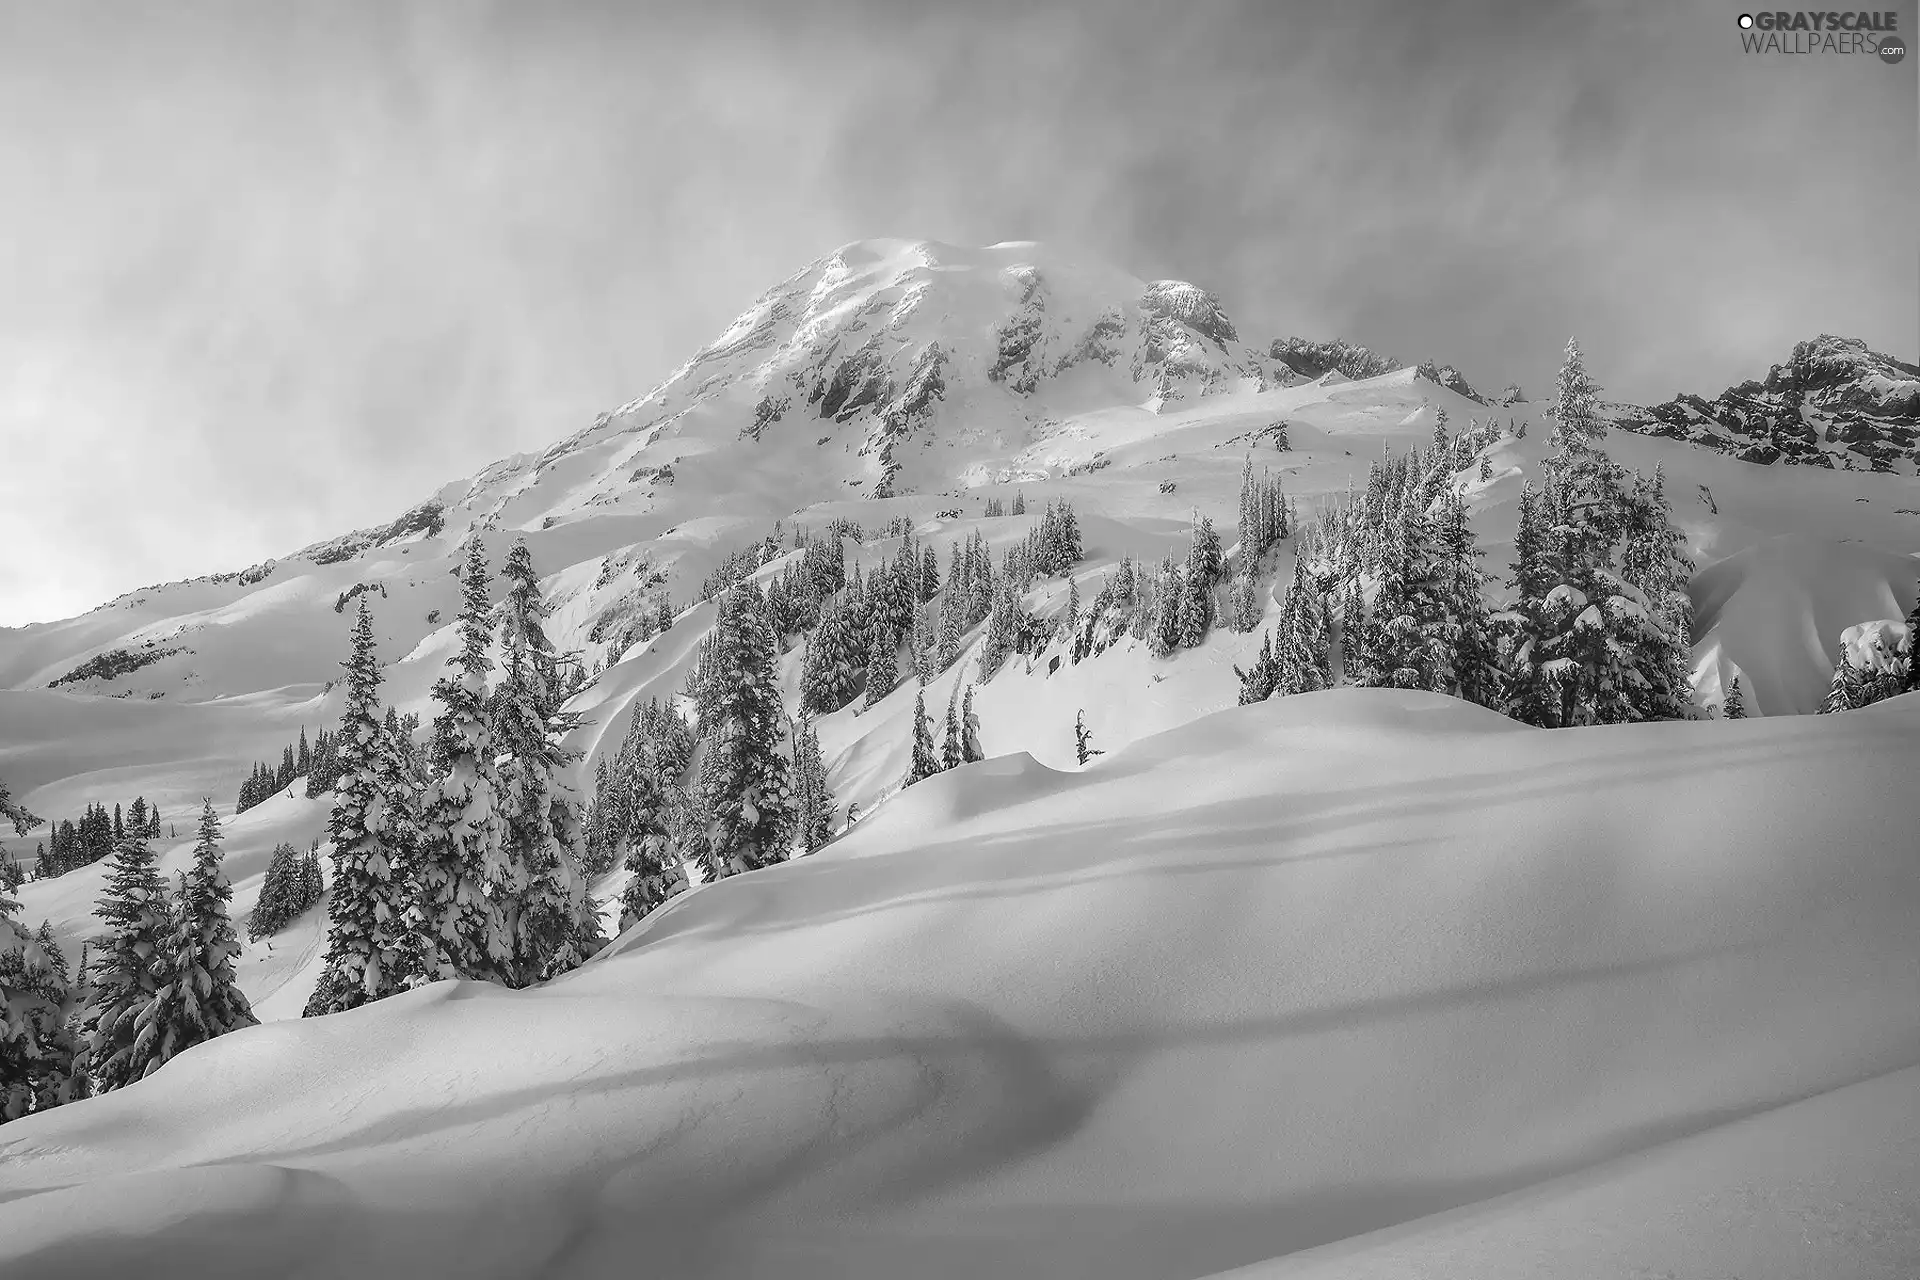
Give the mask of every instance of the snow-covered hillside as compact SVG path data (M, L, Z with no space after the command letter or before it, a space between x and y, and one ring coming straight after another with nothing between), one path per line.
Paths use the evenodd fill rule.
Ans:
M1842 643L1879 654L1913 607L1920 568L1920 479L1893 453L1879 470L1779 465L1657 411L1610 406L1612 458L1663 481L1692 577L1694 699L1719 708L1737 676L1750 723L1675 723L1545 732L1433 696L1343 689L1234 709L1240 679L1278 615L1297 542L1270 555L1251 632L1219 627L1168 657L1127 637L1076 662L1062 636L980 678L981 627L923 692L936 717L969 684L988 760L906 790L917 682L814 721L837 803L863 820L825 852L679 897L585 968L538 991L441 984L323 1020L299 1020L323 958L324 908L243 949L238 981L266 1023L191 1051L149 1082L0 1129L0 1275L96 1275L136 1239L165 1238L178 1274L418 1274L625 1275L642 1256L676 1275L1401 1275L1612 1274L1895 1275L1920 1244L1884 1190L1920 1172L1920 1022L1915 1022L1914 697L1814 720ZM180 824L155 843L164 878L186 869L202 796L220 808L236 919L255 907L274 846L322 839L330 801L295 788L229 817L250 768L340 717L349 626L366 599L392 705L431 718L430 688L457 650L458 568L477 534L495 566L524 537L553 610L548 630L598 673L571 701L582 782L615 753L642 704L681 696L718 611L701 583L771 538L760 581L782 572L789 532L855 522L846 560L871 575L911 536L941 565L977 536L997 560L1067 501L1083 541L1070 581L1088 602L1118 565L1184 555L1203 516L1234 541L1243 468L1271 469L1303 516L1365 484L1369 465L1490 419L1500 427L1454 477L1490 571L1506 579L1522 496L1551 449L1545 401L1480 397L1455 369L1403 368L1356 380L1246 342L1210 294L1031 245L850 244L775 287L654 391L552 446L451 483L396 519L242 571L141 590L77 618L0 632L0 776L30 811L57 819L139 794ZM1727 411L1740 430L1806 441L1776 421L1785 395L1818 438L1789 461L1895 439L1908 366L1822 338ZM21 888L22 917L78 952L108 871L98 862ZM1069 578L1046 576L1022 603L1042 619L1067 609ZM788 711L797 708L802 651L778 660ZM1803 1230L1780 1232L1747 1203L1784 1205ZM1102 757L1076 764L1076 719Z
M448 983L325 1019L270 1023L191 1050L146 1083L0 1130L0 1273L49 1280L138 1270L141 1275L834 1277L1573 1276L1905 1277L1920 1254L1909 1195L1920 1172L1920 881L1911 762L1920 751L1920 703L1906 696L1851 715L1541 732L1432 694L1337 690L1227 710L1144 739L1077 772L1015 753L927 781L814 858L693 890L570 977L525 993Z
M1508 564L1521 481L1538 476L1550 426L1539 402L1490 407L1407 369L1353 382L1333 372L1308 380L1245 344L1203 290L1169 281L1152 284L1027 243L970 251L921 241L854 243L778 285L655 391L535 457L508 458L393 521L236 575L152 588L65 622L0 632L0 774L33 811L64 818L93 800L142 794L181 816L210 794L224 811L251 764L339 717L338 677L357 589L370 594L390 701L430 718L429 690L454 648L455 567L467 533L478 529L498 562L510 538L525 536L556 608L555 638L611 666L573 702L589 722L573 739L587 772L620 741L637 701L679 693L713 607L692 604L702 578L781 520L816 530L841 517L873 530L903 517L946 564L952 545L980 533L996 552L1023 539L1049 499L1071 500L1085 532L1086 556L1073 573L1089 598L1123 553L1144 562L1185 548L1196 515L1210 515L1231 539L1244 460L1274 469L1303 511L1363 480L1369 461L1428 442L1441 409L1456 429L1489 417L1510 428L1463 479L1476 531L1495 570ZM1659 465L1695 562L1695 681L1700 702L1716 706L1737 674L1753 716L1812 712L1819 704L1844 629L1907 612L1920 566L1920 481L1905 475L1759 466L1675 440L1615 431L1607 445L1619 462L1650 472ZM1058 645L976 690L987 750L1070 764L1076 713L1106 751L1230 705L1260 636L1216 630L1203 647L1161 660L1135 644L1055 670ZM897 788L907 763L912 682L877 707L824 716L819 729L839 800L867 812ZM281 798L231 824L237 913L251 909L272 845L318 836L324 816L306 801ZM23 889L27 919L49 919L67 941L93 931L98 865ZM255 998L305 989L278 940L251 953L242 971ZM682 612L676 628L624 651L625 621L666 594ZM60 679L90 659L116 652L157 657L107 678ZM927 690L935 708L972 672L964 658ZM1042 615L1065 607L1066 584L1052 580L1028 604ZM986 501L1024 492L1030 515L986 517ZM873 537L852 556L870 568L892 554L898 539ZM162 847L164 873L185 867L185 839Z

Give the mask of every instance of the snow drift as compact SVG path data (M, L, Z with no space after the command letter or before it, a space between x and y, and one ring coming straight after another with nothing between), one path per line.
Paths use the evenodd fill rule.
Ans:
M822 854L687 893L573 976L525 993L446 983L333 1018L262 1025L188 1051L146 1082L0 1130L0 1274L52 1279L105 1274L375 1276L1197 1277L1202 1275L1685 1274L1900 1276L1920 1255L1920 1226L1896 1193L1920 1160L1920 850L1911 763L1920 749L1920 702L1909 696L1843 716L1537 732L1443 697L1335 690L1225 711L1139 742L1075 773L1007 757L930 779ZM1757 1255L1735 1208L1789 1197L1800 1226Z

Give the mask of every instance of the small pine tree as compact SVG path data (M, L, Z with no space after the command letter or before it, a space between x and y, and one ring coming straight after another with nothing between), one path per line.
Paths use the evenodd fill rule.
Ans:
M963 696L961 718L962 742L962 763L974 763L987 759L980 738L980 720L973 708L973 687L968 685Z
M1014 516L1024 515L1026 510L1023 491L1017 490L1011 505L1010 514Z
M1491 466L1491 455L1482 455L1478 469L1478 478L1480 482L1485 483L1491 482L1493 478Z
M926 712L924 690L916 693L911 764L904 785L910 786L942 770L940 758L933 738L931 721Z
M866 666L866 687L863 707L871 708L888 696L897 680L897 639L891 630L883 625L875 628Z
M795 738L795 770L798 807L798 836L802 853L811 854L831 842L837 806L828 782L827 770L816 730L810 720L802 720Z
M1739 678L1736 674L1731 680L1725 697L1723 714L1725 719L1736 719L1747 718L1741 692Z
M960 690L957 680L951 690L946 712L941 765L942 769L952 769L963 763L962 737L960 721L957 706Z
M1084 710L1077 711L1074 729L1077 762L1083 767L1094 757L1104 752L1090 747L1091 735L1084 721Z

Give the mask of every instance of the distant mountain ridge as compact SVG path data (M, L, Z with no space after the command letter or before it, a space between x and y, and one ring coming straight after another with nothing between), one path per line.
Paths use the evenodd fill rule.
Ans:
M1774 463L1915 474L1920 471L1920 367L1870 350L1862 340L1825 334L1797 345L1786 363L1772 366L1763 380L1745 380L1711 400L1689 393L1649 408L1611 405L1613 420L1625 430L1680 440L1766 466Z

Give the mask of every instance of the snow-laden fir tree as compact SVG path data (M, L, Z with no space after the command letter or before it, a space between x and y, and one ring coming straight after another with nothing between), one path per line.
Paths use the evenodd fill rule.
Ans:
M20 909L9 884L0 884L0 1123L62 1103L73 1096L75 1045L67 1021L70 995L64 961L46 923L33 935L16 919ZM0 821L13 825L15 834L23 836L42 821L14 802L0 780Z
M675 839L677 797L675 784L667 777L658 760L656 743L647 740L636 754L623 759L625 807L619 839L624 848L624 864L630 875L621 898L620 927L623 931L690 886L686 867Z
M301 903L304 887L301 856L292 843L280 842L273 849L255 906L248 918L248 937L254 941L275 935L311 903Z
M987 759L980 738L980 720L973 708L973 687L968 685L963 696L961 716L962 750L962 763L974 763Z
M958 706L960 686L957 680L952 687L946 711L941 751L941 766L943 770L957 767L963 762L962 735Z
M1451 439L1447 430L1448 415L1445 407L1440 405L1437 409L1433 435L1433 443L1435 450L1444 453L1451 448Z
M18 922L19 903L0 886L0 1123L59 1105L76 1097L75 1063L76 1047L68 1017L71 995L65 961L46 923L34 934Z
M142 1038L138 1022L166 981L161 968L162 947L174 924L166 888L157 871L154 852L143 838L126 838L116 846L104 889L93 914L105 923L105 935L97 940L86 974L88 1003L78 1016L84 1047L84 1069L93 1095L113 1090L142 1078L160 1065L152 1036Z
M910 786L943 770L940 757L934 741L931 721L926 711L924 689L916 693L910 767L903 785Z
M1736 674L1730 681L1723 703L1723 716L1727 719L1736 719L1747 718L1740 686L1739 678Z
M477 535L470 540L460 580L461 603L457 619L460 648L448 660L449 671L431 687L439 708L432 731L441 762L422 799L422 817L416 862L418 895L408 904L404 927L420 940L418 971L407 976L414 983L443 979L504 977L515 956L512 938L486 887L503 879L506 839L500 812L502 791L488 706L491 634L489 575L483 542Z
M1019 516L1025 514L1026 509L1023 491L1017 490L1011 504L1010 515Z
M502 849L488 890L509 955L500 975L508 985L519 987L544 981L575 968L606 943L582 871L584 852L579 803L568 774L581 756L560 746L563 736L581 723L578 716L561 710L565 699L559 675L562 658L544 631L548 609L524 538L511 547L502 572L505 590L500 609L504 671L491 696L490 718L495 747L501 752L499 785Z
M1272 635L1270 631L1263 634L1261 648L1254 662L1244 671L1236 664L1233 669L1240 682L1238 704L1244 706L1263 701L1275 694L1280 682L1280 669L1273 652Z
M898 679L897 662L898 641L895 634L883 625L874 627L866 667L866 686L863 707L871 708L886 697L891 691Z
M796 732L794 744L794 768L797 809L797 834L800 850L804 854L814 853L832 840L837 806L828 781L826 765L816 730L810 718L801 720Z
M1077 579L1070 578L1068 597L1065 612L1061 617L1058 632L1059 636L1070 640L1077 631L1082 611L1082 607ZM1072 660L1076 663L1080 660L1076 655Z
M845 707L859 690L861 675L866 663L857 646L848 598L842 593L831 598L823 606L820 624L809 638L802 665L801 696L803 709L814 714L827 714Z
M761 619L758 593L750 587L738 587L724 595L715 625L722 689L711 722L700 725L708 744L701 768L699 803L705 840L704 868L710 881L783 861L790 847L794 813L789 763L781 748L785 725L770 636Z
M1319 584L1307 570L1304 557L1296 556L1273 655L1277 668L1277 691L1286 695L1324 690L1333 684L1328 614Z
M222 831L210 800L204 801L191 868L181 876L173 901L171 932L162 939L158 970L165 980L148 1006L135 1020L139 1042L152 1046L146 1056L157 1067L190 1047L258 1022L238 984L234 961L241 950L230 915L232 889L225 872L220 849Z
M1460 492L1450 487L1439 494L1432 518L1438 562L1436 584L1442 616L1447 619L1452 646L1452 682L1443 691L1483 707L1498 708L1503 700L1502 667L1485 594L1488 576L1478 567L1482 554L1473 533L1465 500Z
M339 771L329 823L335 870L326 955L320 977L304 1011L309 1017L346 1010L397 992L407 973L415 969L414 942L406 933L405 913L418 892L409 867L418 829L418 795L409 763L377 712L381 680L370 616L364 596L359 605L346 672L346 704L336 736Z

